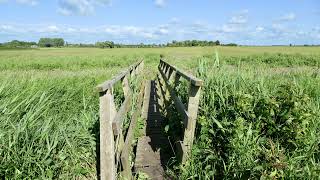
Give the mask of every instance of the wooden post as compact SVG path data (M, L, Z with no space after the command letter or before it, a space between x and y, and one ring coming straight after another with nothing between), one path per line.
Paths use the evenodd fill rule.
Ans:
M112 127L112 122L115 116L115 111L116 113L113 95L111 94L110 90L107 90L107 92L102 92L101 91L99 100L100 102L100 176L101 180L115 180L116 178L115 156L114 147L114 137Z
M179 84L181 75L177 73L175 73L175 74L174 78L175 76L173 89L176 90L176 89Z
M127 75L122 79L122 83L124 95L125 97L129 97L128 96L130 92L130 88L128 79L128 75Z
M196 125L196 121L198 110L200 95L201 86L196 86L192 84L191 83L189 91L188 110L188 120L186 124L185 125L184 138L183 143L185 147L186 151L183 155L182 160L183 164L186 161L191 151L192 146L194 138L194 136Z

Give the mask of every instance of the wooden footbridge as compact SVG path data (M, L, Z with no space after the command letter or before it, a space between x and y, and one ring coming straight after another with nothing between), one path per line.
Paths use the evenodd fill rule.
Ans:
M188 74L169 64L163 60L160 60L157 77L153 80L145 80L143 69L144 64L142 60L129 68L112 79L103 83L96 88L100 96L100 161L99 178L103 180L124 179L134 179L139 172L147 175L149 179L170 179L165 172L167 166L170 159L175 159L184 164L190 153L194 137L202 81L193 76ZM177 112L184 127L180 138L169 139L164 133L165 120L169 118L166 113L167 109L170 104L174 104ZM184 104L177 95L176 88L179 84L182 78L188 81L189 87L189 93L188 102ZM123 102L117 107L114 90L117 83L121 84L121 88L123 92ZM137 137L137 124L143 122L145 125L139 137ZM129 118L129 122L124 120Z

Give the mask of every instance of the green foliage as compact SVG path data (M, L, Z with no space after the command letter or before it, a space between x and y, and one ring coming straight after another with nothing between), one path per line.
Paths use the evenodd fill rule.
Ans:
M64 39L60 38L40 38L39 42L38 43L39 46L42 47L60 47L64 46L65 42L64 43Z
M229 43L227 44L223 44L223 46L239 46L235 43Z
M98 42L94 45L97 47L102 48L114 48L115 46L114 42L110 41L106 41L104 42Z
M218 40L214 42L215 41L209 41L193 40L179 41L175 41L175 40L170 43L167 43L167 46L170 47L186 47L203 46L213 46L220 45L220 41Z
M287 67L298 66L317 66L320 64L319 55L304 55L300 53L291 54L277 53L276 54L272 53L265 53L262 55L238 56L236 57L225 57L223 61L227 64L237 65L239 61L246 64L257 65L265 64L274 67L283 66Z
M35 42L28 42L22 41L14 40L12 41L0 44L0 48L3 49L22 49L27 48L36 47L37 43Z
M0 118L0 155L0 176L9 179L32 179L36 178L45 179L55 179L60 178L64 179L72 177L94 177L94 170L91 166L95 164L95 133L98 109L94 104L98 103L91 89L96 83L92 77L85 80L81 78L71 78L65 79L59 78L30 80L26 79L16 80L10 78L1 82L0 93L0 98L1 105L0 110L2 114Z
M305 79L312 80L311 76L300 77L301 80L297 79L291 80L291 76L279 76L279 74L270 74L270 70L265 74L250 73L253 69L249 66L244 69L240 68L234 73L225 67L215 68L215 62L199 62L198 73L205 83L202 94L199 116L197 121L196 138L191 157L185 165L178 166L174 169L177 179L267 179L288 178L292 179L303 178L316 179L320 170L320 141L315 139L320 134L319 112L319 102L317 96L312 94L305 90ZM317 85L320 80L316 79Z
M178 166L174 174L177 179L246 179L273 178L296 179L317 179L320 172L320 138L319 128L320 80L318 75L318 66L308 67L295 67L300 63L311 66L318 63L307 63L311 59L319 59L319 48L313 47L220 47L127 49L69 48L40 49L36 51L24 50L1 50L0 58L0 177L10 179L96 179L97 150L99 133L98 104L98 95L92 90L96 85L108 79L143 57L149 78L154 77L160 53L173 64L189 71L194 71L197 66L197 60L204 60L197 70L199 77L206 80L203 90L196 133L196 139L191 158L184 166ZM287 64L274 61L267 63L258 61L265 59L263 52L268 52L267 57L278 56L277 52L287 52L289 58L295 57L296 51L300 53L292 67L284 68ZM187 82L183 82L178 94L185 104L188 90L186 86ZM217 69L214 65L214 48L219 50L220 65ZM172 119L172 124L167 127L169 135L176 126L181 129L181 123ZM115 89L118 104L123 100L119 89ZM136 136L140 135L139 129L143 128L144 122L139 119ZM263 129L270 126L273 130L269 134ZM237 67L240 59L243 66ZM231 55L235 60L228 60ZM284 133L294 134L289 137ZM262 124L259 118L267 123ZM210 56L202 56L210 52ZM141 179L148 177L141 175Z

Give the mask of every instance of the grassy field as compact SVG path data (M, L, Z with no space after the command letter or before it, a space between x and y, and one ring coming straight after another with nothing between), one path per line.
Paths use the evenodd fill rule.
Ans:
M319 151L320 124L318 120L320 103L320 79L319 75L320 55L320 47L217 47L219 48L205 47L201 48L107 49L83 48L67 48L31 50L0 50L0 176L9 179L96 179L96 143L98 112L98 95L92 90L96 85L110 78L139 59L144 59L147 73L152 75L156 73L160 53L164 55L169 62L198 76L205 81L198 122L193 156L185 166L175 166L171 171L177 175L177 179L202 179L215 177L219 179L276 178L301 178L308 177L316 179L320 173L320 155ZM219 54L219 67L215 57L216 49ZM181 90L182 97L186 91Z

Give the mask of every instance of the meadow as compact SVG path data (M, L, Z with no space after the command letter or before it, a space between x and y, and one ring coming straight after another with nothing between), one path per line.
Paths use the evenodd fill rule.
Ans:
M12 179L96 179L96 142L98 131L98 94L93 90L96 85L112 77L139 59L144 59L146 73L155 78L159 61L159 55L163 54L168 62L201 78L205 83L202 94L194 148L192 158L183 166L173 165L167 173L172 174L178 179L216 179L297 178L309 177L316 180L320 173L320 124L319 120L320 94L320 47L198 47L196 48L143 48L131 49L57 48L26 50L0 50L0 178ZM182 86L180 93L182 97L188 92ZM216 50L220 61L217 61Z

